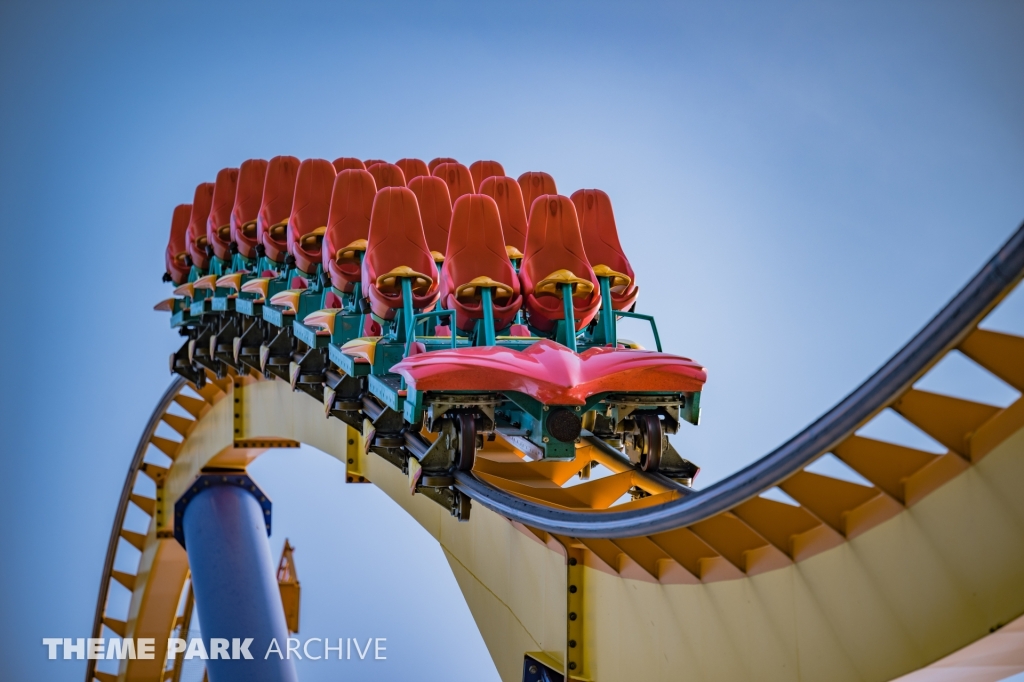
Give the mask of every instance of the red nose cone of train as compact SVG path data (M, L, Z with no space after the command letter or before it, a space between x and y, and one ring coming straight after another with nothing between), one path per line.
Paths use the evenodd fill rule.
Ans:
M606 392L699 392L706 380L706 369L689 359L651 351L595 347L578 354L550 340L541 339L524 351L495 346L433 351L410 356L393 367L392 371L402 375L410 387L422 391L514 391L526 394L546 404L583 405L589 396Z

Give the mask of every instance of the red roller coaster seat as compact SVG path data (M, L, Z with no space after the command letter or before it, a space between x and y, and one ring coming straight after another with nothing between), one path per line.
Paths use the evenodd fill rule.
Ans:
M257 233L259 243L263 245L267 257L277 263L283 263L287 254L287 222L290 216L294 195L296 178L300 162L295 156L278 156L271 159L268 165L261 205L257 220Z
M514 178L503 176L494 176L484 179L479 188L479 193L488 195L496 202L501 220L502 230L509 258L521 259L526 247L528 222L521 187Z
M557 191L556 184L552 176L547 173L534 171L524 173L517 179L522 191L526 214L531 216L532 204L537 197L544 195L556 195Z
M621 246L610 199L604 191L595 189L581 189L572 194L571 198L576 208L587 259L597 275L625 275L630 281L624 284L622 278L612 278L612 306L614 310L629 310L635 304L638 294L634 272Z
M344 292L352 292L355 284L361 281L360 253L365 251L376 187L373 177L367 170L349 169L339 172L334 182L326 233L324 237L322 255L324 266L329 272L332 286Z
M191 204L180 204L173 210L169 240L165 252L165 265L172 282L177 286L187 281L190 271L190 267L187 263L187 248L186 243L188 226L190 221L192 208Z
M443 163L459 163L456 159L448 157L437 157L428 162L428 171L432 174L435 168L439 165Z
M463 195L455 202L449 235L447 256L441 272L441 300L444 308L456 310L457 327L468 332L483 315L481 288L473 284L498 283L491 287L495 327L498 331L509 326L522 305L522 298L519 279L506 253L498 207L491 197L480 194Z
M493 176L505 176L505 171L503 167L499 162L491 160L478 160L469 166L475 189L476 188L478 192L482 182L486 179Z
M332 162L333 165L337 173L350 169L361 170L365 170L366 168L364 163L360 159L352 157L339 157Z
M243 257L251 259L256 257L257 234L256 223L261 205L268 164L264 159L251 159L242 163L239 169L235 198L230 218L230 237L236 244L239 252Z
M414 178L422 176L430 176L430 171L426 163L420 159L414 158L403 158L394 163L402 170L407 186Z
M207 250L208 241L207 234L207 221L209 217L211 208L214 188L214 183L202 183L196 187L187 232L187 251L195 266L204 271L209 268L209 260Z
M439 296L437 271L425 239L415 194L406 187L387 187L379 190L375 197L370 222L367 249L362 268L362 281L374 314L383 319L392 319L404 304L400 278L405 276L413 277L413 309L432 308Z
M410 181L409 188L416 194L426 240L435 262L443 262L447 250L452 212L452 206L447 185L441 178L431 176L419 176Z
M445 181L448 187L450 197L453 203L460 197L466 194L472 194L476 191L472 176L468 168L462 164L456 163L443 163L436 166L432 171L432 175L440 178Z
M298 270L309 275L315 274L317 265L322 261L321 249L327 223L336 171L331 162L324 159L306 159L301 162L297 176L292 208L287 232L288 238L288 252L294 256Z
M387 187L406 187L406 180L403 172L401 168L394 164L384 162L380 162L372 165L368 165L367 170L373 175L378 191Z
M234 206L239 169L235 168L225 168L218 172L215 182L210 214L207 221L207 239L217 257L223 261L231 261L231 256L230 244L231 240L230 217Z
M520 274L528 322L541 331L552 331L557 320L565 319L562 298L554 293L561 287L551 282L563 280L575 282L573 304L576 331L581 330L594 319L600 304L600 289L598 281L587 259L579 228L575 207L569 198L558 195L543 195L535 200L530 215L526 249L520 270Z
M363 162L366 169L368 170L370 166L380 163L388 163L387 161L380 159L367 159Z

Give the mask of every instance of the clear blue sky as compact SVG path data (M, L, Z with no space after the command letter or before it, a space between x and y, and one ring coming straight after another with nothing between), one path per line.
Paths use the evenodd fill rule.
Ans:
M9 0L0 4L0 205L3 209L2 455L0 459L0 629L0 678L79 680L82 665L46 662L41 636L87 637L111 521L131 452L154 403L168 382L166 357L179 341L151 306L169 294L160 280L171 209L224 166L271 155L498 159L513 176L527 170L548 170L565 194L584 186L608 190L641 288L640 310L655 313L669 350L696 358L709 368L703 424L680 435L675 443L705 468L697 483L706 485L769 451L842 397L924 324L1024 219L1024 8L1021 2L594 3L559 2L475 3L67 3ZM496 676L439 549L374 488L342 486L339 464L316 452L269 454L252 472L275 500L274 553L290 536L304 587L304 636L388 636L390 660L371 668L303 667L303 679L485 680ZM939 378L1000 403L1014 397L952 361ZM434 610L409 608L409 576L436 586ZM1024 298L1019 295L998 312L1000 327L1024 334Z

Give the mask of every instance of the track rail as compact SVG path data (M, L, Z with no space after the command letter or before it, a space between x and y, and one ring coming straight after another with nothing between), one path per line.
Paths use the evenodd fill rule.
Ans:
M144 429L131 461L116 511L103 567L91 637L96 638L101 636L104 623L106 606L112 572L119 542L124 527L125 517L132 497L136 479L157 429L168 409L187 384L186 380L179 376L175 376L157 404ZM87 679L92 679L95 672L95 660L89 660L87 666Z
M578 512L549 508L515 497L479 479L468 472L457 472L456 479L458 488L475 500L507 518L549 533L588 538L624 538L648 535L696 523L733 508L783 481L829 451L906 392L926 371L974 330L978 323L1024 276L1024 227L1024 223L953 299L907 344L860 386L808 427L775 450L744 469L702 491L656 507L626 511Z

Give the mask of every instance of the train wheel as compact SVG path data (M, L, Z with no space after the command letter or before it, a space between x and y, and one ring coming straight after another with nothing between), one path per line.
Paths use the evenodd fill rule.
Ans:
M661 421L657 414L646 414L638 419L641 443L640 452L640 465L642 470L646 472L656 472L660 466L662 455L663 434Z
M458 470L465 471L472 469L474 463L477 443L476 420L474 414L467 412L462 412L457 415L456 423L458 431L457 451L455 455L455 465Z

